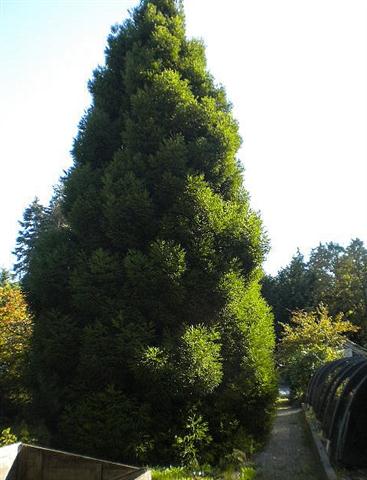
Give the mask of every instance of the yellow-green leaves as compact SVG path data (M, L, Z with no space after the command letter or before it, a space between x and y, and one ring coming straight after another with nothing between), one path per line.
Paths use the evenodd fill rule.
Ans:
M306 390L308 383L316 369L326 362L339 357L345 340L345 335L357 331L358 327L343 319L343 315L339 314L334 319L330 316L326 307L321 305L314 311L308 312L299 310L294 312L290 324L283 324L283 332L278 349L279 361L289 382L295 396L302 397Z
M20 399L25 365L26 356L29 352L29 345L33 327L32 319L25 301L23 294L18 286L10 283L6 283L0 286L0 384L4 398L11 398L13 402L17 403Z
M290 324L283 324L284 330L280 344L281 351L285 353L300 349L301 350L310 348L313 345L319 345L321 348L326 347L336 350L342 348L345 338L345 334L358 331L358 327L343 319L342 313L333 318L328 314L328 310L325 306L321 305L313 312L299 311L294 312Z
M183 381L184 385L195 392L196 396L203 396L211 392L220 384L223 375L222 368L221 348L219 343L220 337L218 332L203 325L188 326L181 338L181 345L179 349L179 374Z
M10 427L0 431L0 447L10 445L17 442L18 441L17 437L12 431Z

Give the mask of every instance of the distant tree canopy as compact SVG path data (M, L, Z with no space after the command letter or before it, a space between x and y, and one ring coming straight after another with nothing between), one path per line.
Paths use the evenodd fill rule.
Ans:
M354 338L367 345L367 250L361 240L355 238L346 248L334 243L321 244L312 250L309 260L305 262L303 255L299 252L294 256L289 265L282 269L277 276L264 278L263 294L273 308L277 325L279 322L288 323L292 310L301 309L313 310L321 303L327 306L332 316L342 312L346 318L361 328Z
M223 87L217 87L207 70L203 45L199 40L187 40L181 3L173 0L142 0L129 19L111 31L106 50L106 66L97 68L88 86L93 98L92 105L81 121L73 149L74 165L62 181L57 195L46 210L34 204L26 211L17 246L19 271L35 316L32 359L34 408L52 430L55 445L107 458L172 463L182 461L211 461L262 438L268 429L276 390L273 357L274 341L272 315L260 292L261 264L268 247L258 215L250 207L236 154L241 142Z

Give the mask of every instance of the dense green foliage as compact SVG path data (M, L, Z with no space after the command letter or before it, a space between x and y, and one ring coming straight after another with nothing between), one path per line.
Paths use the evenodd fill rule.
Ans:
M327 362L343 356L342 350L344 343L346 333L355 332L358 328L351 323L343 319L342 313L333 318L329 314L327 308L321 305L315 311L309 312L305 312L300 310L293 313L290 323L285 325L279 345L278 354L279 360L283 367L282 372L290 387L294 397L299 398L303 397L307 389L310 380L318 368L319 368Z
M216 86L207 70L202 42L186 39L182 6L173 0L143 0L126 22L112 30L106 51L106 65L97 69L89 86L94 102L80 123L73 149L74 162L47 210L33 203L25 216L17 245L19 271L35 317L32 356L34 414L43 419L52 433L55 446L112 459L168 464L214 462L235 448L247 449L262 438L268 431L275 391L272 315L260 292L261 264L268 246L257 214L251 210L236 155L241 140L223 89Z
M334 243L321 244L313 250L307 263L299 252L295 255L289 265L284 268L274 277L268 277L264 280L263 291L265 297L273 308L279 333L279 322L288 323L292 312L297 309L313 310L321 303L327 305L331 315L335 316L339 313L343 313L345 317L361 329L353 336L360 342L366 344L367 340L367 250L362 241L355 238L346 248Z

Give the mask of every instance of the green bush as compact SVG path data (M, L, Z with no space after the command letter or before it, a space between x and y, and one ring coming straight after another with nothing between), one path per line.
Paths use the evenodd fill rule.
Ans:
M314 312L294 311L290 323L283 325L284 330L278 348L278 358L281 365L283 374L285 378L289 383L293 396L300 399L303 398L308 386L309 381L318 368L327 362L336 359L342 355L342 349L345 339L345 334L357 331L358 327L354 326L350 322L343 320L343 315L338 315L334 318L328 315L328 309L321 304Z

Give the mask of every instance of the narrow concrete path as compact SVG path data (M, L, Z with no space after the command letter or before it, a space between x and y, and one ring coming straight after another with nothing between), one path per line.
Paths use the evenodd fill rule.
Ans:
M306 431L304 422L302 409L290 406L287 394L283 392L278 404L277 414L270 437L264 451L259 454L255 460L257 472L256 480L322 480L319 462L313 451L311 441Z

